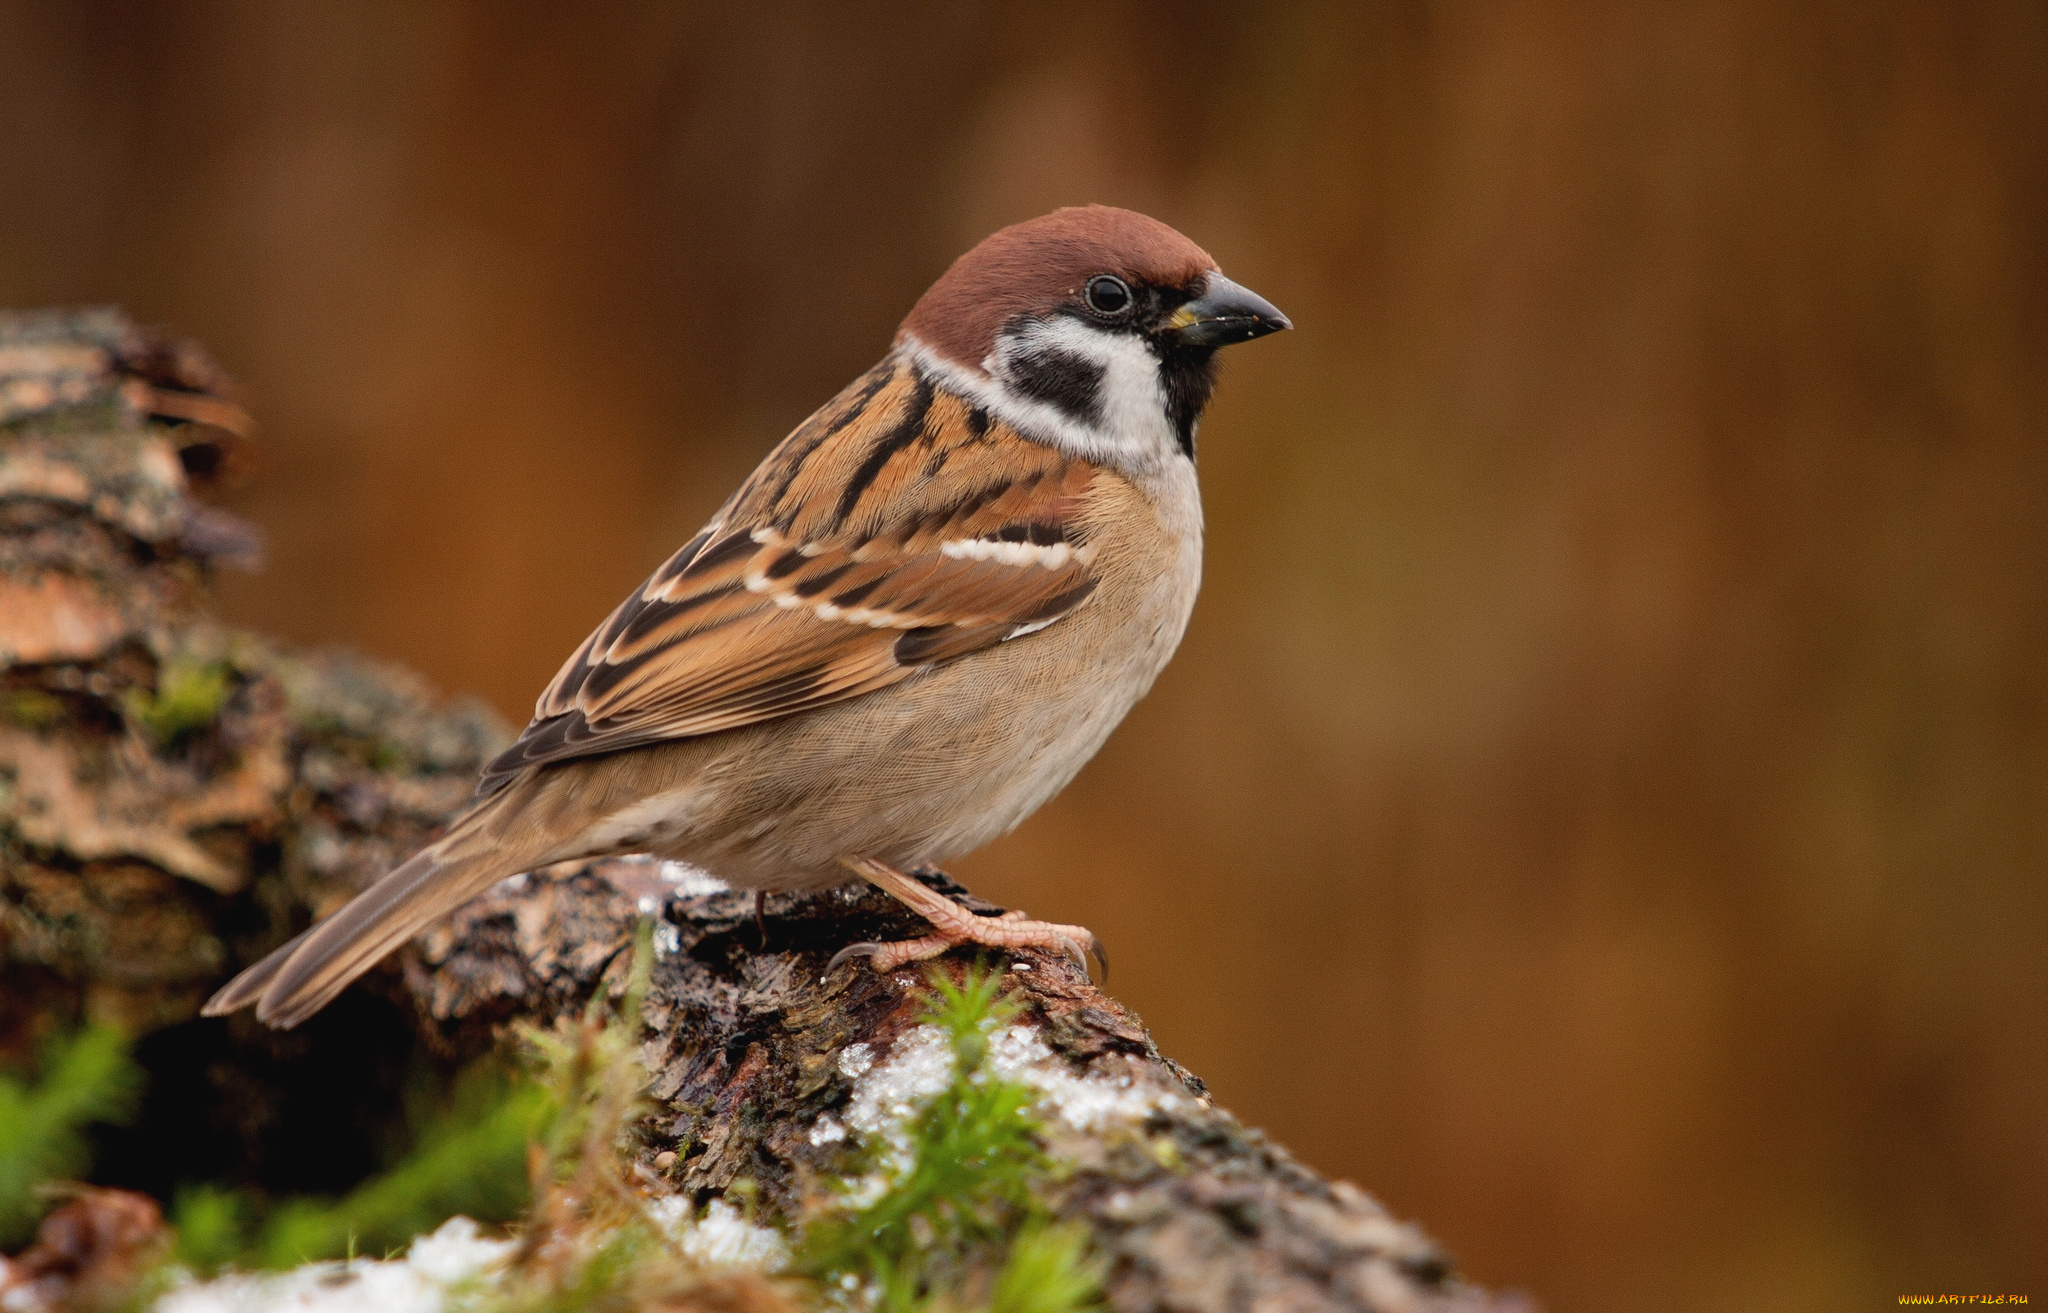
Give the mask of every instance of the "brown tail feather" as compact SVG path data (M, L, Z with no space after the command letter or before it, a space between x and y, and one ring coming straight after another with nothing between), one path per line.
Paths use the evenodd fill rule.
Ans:
M392 871L333 914L238 975L206 1002L202 1015L224 1015L254 1002L259 1021L286 1030L315 1014L345 988L408 938L504 877L536 865L549 845L530 832L524 842L503 842L484 821L509 790L458 821L451 832Z
M208 999L202 1010L202 1016L224 1016L256 1001L277 971L306 938L302 933L255 964L245 969Z

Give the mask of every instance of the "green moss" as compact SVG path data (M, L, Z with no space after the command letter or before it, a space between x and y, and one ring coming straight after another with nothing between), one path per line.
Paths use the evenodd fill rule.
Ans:
M63 716L65 705L61 698L42 689L29 687L0 690L0 720L31 729L42 730L58 722Z
M401 745L384 740L377 740L370 745L367 764L372 770L384 773L403 773L415 769L412 755Z
M426 1127L416 1148L390 1171L372 1178L332 1205L296 1200L280 1208L265 1228L257 1255L263 1266L287 1267L311 1258L338 1257L352 1250L374 1254L402 1249L415 1236L432 1230L449 1217L461 1212L483 1221L508 1221L518 1216L527 1200L526 1150L547 1123L553 1107L547 1091L530 1083L506 1083L488 1071L462 1091L446 1114Z
M286 1268L311 1260L393 1252L459 1212L486 1222L512 1221L528 1203L527 1145L540 1137L555 1112L549 1091L530 1081L511 1080L488 1064L467 1072L441 1110L419 1128L413 1149L391 1169L365 1181L340 1199L291 1198L268 1207L254 1194L201 1184L179 1192L171 1216L178 1233L177 1261L199 1272L210 1272L229 1264L246 1268Z
M927 1021L944 1029L954 1056L950 1080L904 1126L901 1141L856 1146L848 1165L856 1177L881 1178L882 1190L856 1196L849 1184L807 1221L795 1249L794 1279L772 1284L757 1274L708 1274L683 1256L645 1214L626 1151L646 1116L640 1018L652 959L651 924L642 925L623 997L615 1005L601 992L580 1015L520 1032L526 1067L517 1077L498 1067L471 1072L423 1125L411 1150L396 1165L338 1199L265 1201L249 1192L202 1184L181 1190L171 1210L178 1236L174 1265L189 1271L291 1266L310 1259L391 1253L459 1211L486 1222L518 1220L523 1239L508 1276L458 1293L453 1305L473 1313L611 1313L687 1300L724 1282L729 1304L737 1281L751 1291L738 1306L769 1307L794 1294L812 1308L871 1307L881 1313L1080 1313L1100 1307L1105 1267L1083 1226L1055 1219L1044 1198L1059 1176L1040 1143L1031 1088L999 1078L988 1063L990 1036L1018 1010L1002 996L1003 976L976 967L958 988L936 974ZM0 1080L0 1202L32 1200L34 1184L84 1163L77 1127L122 1114L138 1082L117 1035L86 1032L52 1051L34 1088ZM740 1181L726 1195L753 1217L759 1193ZM137 1298L175 1278L168 1267L145 1278Z
M11 1250L28 1239L47 1204L38 1192L41 1185L82 1172L90 1159L83 1131L90 1124L124 1121L133 1110L141 1087L141 1075L131 1059L126 1037L107 1027L90 1027L47 1044L34 1083L0 1074L0 1250Z
M177 1235L173 1261L197 1273L212 1273L241 1256L249 1242L254 1202L247 1193L204 1183L181 1188L175 1196L170 1216Z
M1054 1219L1039 1192L1055 1175L1029 1110L1037 1097L1029 1087L997 1077L987 1066L989 1034L1014 1016L1017 1008L1000 996L1004 977L976 966L959 988L934 971L934 1001L926 1019L947 1031L955 1059L950 1082L908 1123L908 1163L893 1163L888 1145L870 1144L859 1152L852 1179L880 1175L886 1184L878 1198L829 1210L807 1225L796 1269L830 1290L872 1291L874 1308L890 1313L975 1307L1012 1313L1070 1313L1099 1306L1103 1269L1089 1251L1085 1231Z
M155 693L138 688L129 690L124 703L130 715L147 730L159 747L169 747L182 738L207 727L217 719L233 685L232 672L225 662L192 662L173 660L160 668Z
M1106 1265L1100 1256L1091 1252L1088 1232L1079 1224L1050 1222L1035 1217L1015 1236L986 1306L988 1313L1063 1313L1099 1307Z

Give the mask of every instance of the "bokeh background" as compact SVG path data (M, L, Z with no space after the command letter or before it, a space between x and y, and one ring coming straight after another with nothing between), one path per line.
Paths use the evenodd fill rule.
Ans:
M1117 954L1117 991L1244 1117L1433 1230L1479 1281L1530 1289L1556 1310L1858 1310L1917 1292L2048 1294L2048 18L2040 3L1036 4L877 5L0 3L0 304L110 302L203 339L251 389L266 460L231 503L270 533L269 570L224 585L227 614L298 642L347 642L487 696L517 722L562 657L798 419L876 357L921 287L986 231L1066 202L1118 202L1174 222L1294 316L1300 331L1230 353L1200 453L1211 524L1207 586L1179 660L1067 795L958 872L984 894L1098 928Z

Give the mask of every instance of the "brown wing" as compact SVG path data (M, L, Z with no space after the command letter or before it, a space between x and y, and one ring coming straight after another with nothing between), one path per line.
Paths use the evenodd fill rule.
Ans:
M1043 628L1078 607L1094 589L1093 549L1078 521L1097 468L1025 439L957 396L935 388L907 365L886 361L811 418L773 452L710 526L672 557L577 650L538 701L535 718L518 741L487 767L478 791L490 794L528 766L746 726L894 684L922 667Z

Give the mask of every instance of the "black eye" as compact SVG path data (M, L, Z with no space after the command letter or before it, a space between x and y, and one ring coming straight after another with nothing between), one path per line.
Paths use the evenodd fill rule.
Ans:
M1084 294L1088 306L1098 313L1111 316L1119 314L1128 309L1132 301L1131 290L1124 281L1112 275L1101 275L1093 278L1087 283Z

